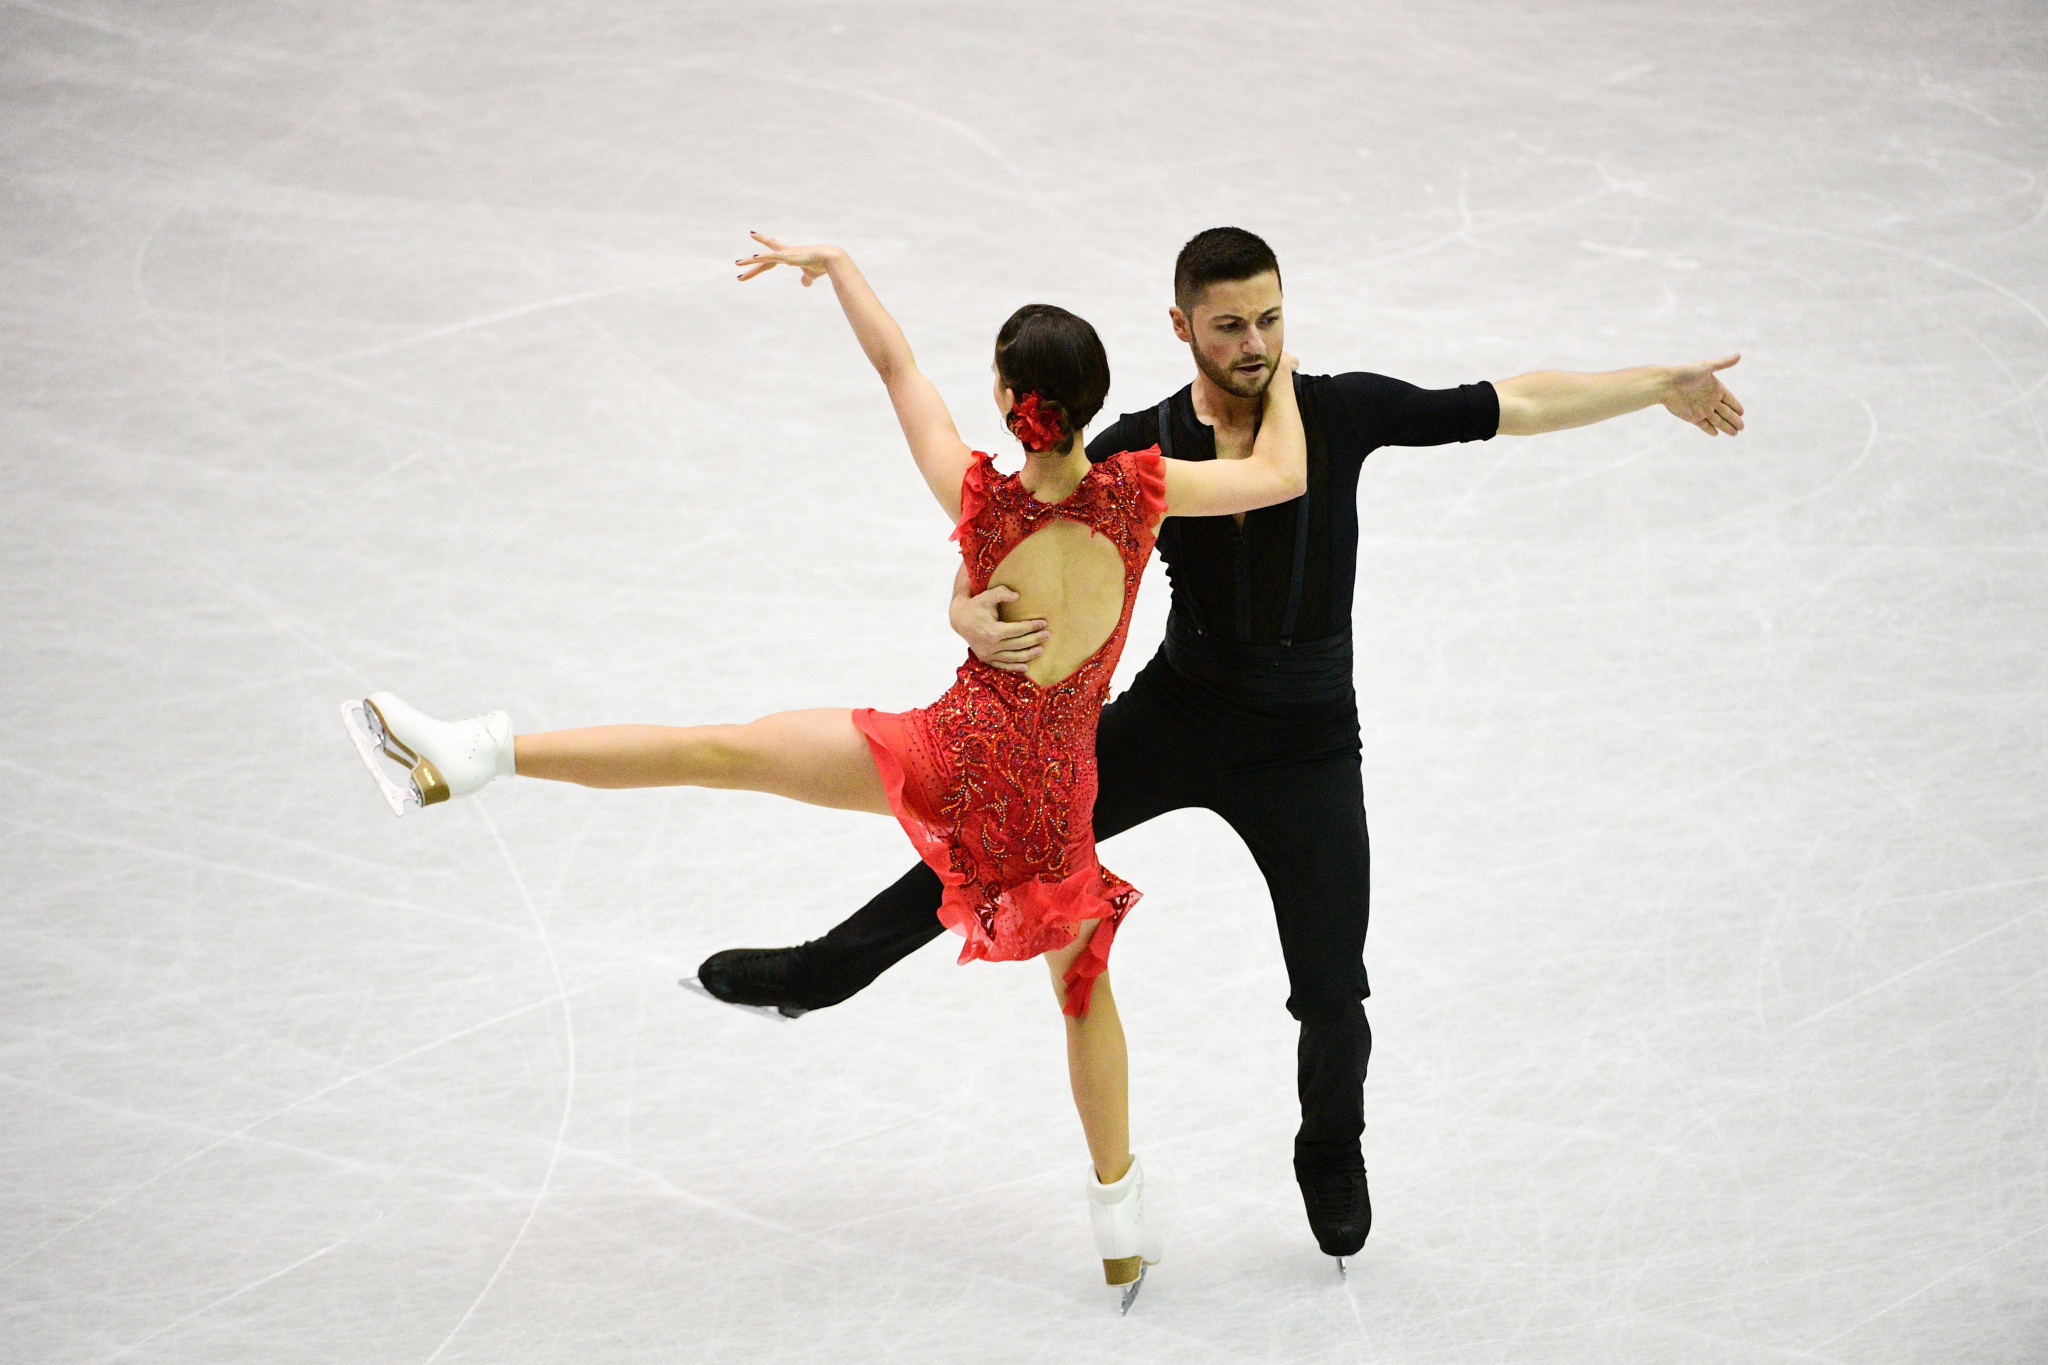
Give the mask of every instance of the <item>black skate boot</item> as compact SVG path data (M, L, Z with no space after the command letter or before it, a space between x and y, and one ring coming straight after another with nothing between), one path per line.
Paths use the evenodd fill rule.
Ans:
M811 1000L802 957L803 947L764 949L726 949L713 954L701 964L697 975L680 983L724 1003L753 1010L773 1018L793 1020L824 1002Z
M1336 1258L1340 1276L1346 1275L1345 1258L1359 1253L1370 1231L1372 1216L1366 1170L1361 1166L1332 1169L1305 1169L1297 1158L1296 1170L1308 1220L1321 1251Z

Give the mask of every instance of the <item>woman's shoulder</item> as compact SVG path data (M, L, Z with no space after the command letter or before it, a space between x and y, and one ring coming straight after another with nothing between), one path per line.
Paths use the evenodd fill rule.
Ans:
M1015 476L1002 476L995 468L993 455L984 451L970 450L970 462L962 477L959 515L949 539L965 544L968 532L988 506L992 498L999 497L1004 484Z
M1165 507L1165 482L1164 459L1157 444L1142 449L1120 451L1095 464L1090 473L1105 475L1126 492L1133 504L1132 510L1144 521L1156 520Z
M970 450L970 461L963 475L963 487L985 492L1001 484L1006 479L995 466L995 458L991 453L978 450Z
M1160 446L1155 443L1141 448L1122 451L1112 456L1105 463L1118 463L1135 473L1155 471L1164 459Z
M1141 448L1120 450L1095 462L1095 467L1099 469L1109 466L1121 465L1127 469L1135 469L1163 458L1158 443Z

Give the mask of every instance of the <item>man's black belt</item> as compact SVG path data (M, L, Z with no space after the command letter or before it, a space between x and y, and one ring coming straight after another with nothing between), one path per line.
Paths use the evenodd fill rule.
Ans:
M1220 638L1197 628L1177 603L1169 615L1164 640L1164 655L1176 671L1255 707L1312 705L1351 700L1353 693L1353 654L1350 628L1327 638L1284 645L1253 645Z

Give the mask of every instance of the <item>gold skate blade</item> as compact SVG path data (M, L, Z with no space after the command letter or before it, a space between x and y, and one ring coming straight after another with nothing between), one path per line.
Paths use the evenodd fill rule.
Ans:
M367 703L358 699L341 703L340 712L344 726L353 746L395 816L400 817L421 804L420 793L410 785L401 788L387 773L383 760L389 752L386 744L394 742L366 712Z

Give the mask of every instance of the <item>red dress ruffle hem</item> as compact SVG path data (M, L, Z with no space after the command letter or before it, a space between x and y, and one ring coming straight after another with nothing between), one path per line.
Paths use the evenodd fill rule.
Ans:
M852 720L867 738L892 809L921 856L945 884L939 919L965 940L959 959L1025 960L1072 943L1079 922L1099 920L1093 938L1066 974L1065 1013L1083 1017L1120 923L1141 896L1137 889L1098 864L1091 831L1097 785L1095 743L1098 718L1126 636L1137 591L1165 506L1163 463L1156 448L1120 454L1093 466L1069 497L1056 505L1039 502L1012 476L998 476L989 455L978 452L962 483L962 516L955 530L974 593L983 592L1004 556L1032 534L1059 519L1077 521L1111 541L1123 560L1125 576L1121 618L1109 639L1070 675L1049 687L967 658L950 689L930 707L897 714L856 708Z

